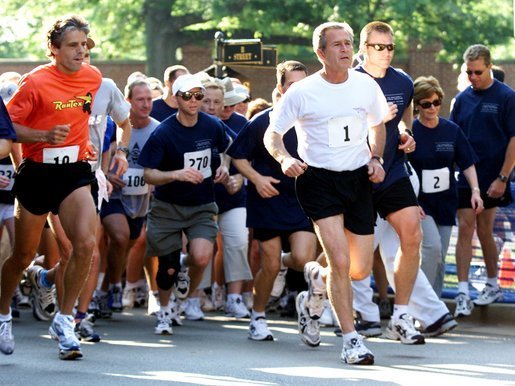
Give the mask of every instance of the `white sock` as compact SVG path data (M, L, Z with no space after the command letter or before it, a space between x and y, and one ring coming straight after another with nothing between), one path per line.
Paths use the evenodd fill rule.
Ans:
M486 284L488 284L494 288L492 289L497 289L499 287L498 283L498 279L497 277L493 277L493 278L488 277L486 281Z
M0 322L4 322L9 321L12 319L11 312L11 311L10 309L9 313L4 315L5 314L0 314Z
M357 331L352 331L352 332L344 334L343 333L343 338L344 342L348 342L352 339L357 338L359 337L359 333L358 335Z
M237 294L228 294L227 297L228 302L232 302L236 303L238 298L242 299L241 298L241 295L240 295L236 293Z
M466 282L458 282L458 293L463 293L467 296L469 296L469 283L465 281Z
M134 289L140 287L140 285L138 285L138 282L133 283L129 282L126 282L126 287L124 287L128 290Z
M399 319L401 315L409 313L408 312L408 305L400 305L394 304L393 310L392 319L397 320Z
M266 316L264 311L262 312L257 312L253 310L252 311L252 320L255 320L260 317L265 318L266 318Z

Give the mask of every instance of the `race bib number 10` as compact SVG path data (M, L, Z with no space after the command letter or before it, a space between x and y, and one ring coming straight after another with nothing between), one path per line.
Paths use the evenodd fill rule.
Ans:
M184 153L184 168L190 167L194 168L198 170L203 174L204 178L208 178L212 176L211 165L211 149L207 149L203 150L191 152Z
M72 146L52 148L43 148L43 163L50 164L65 164L77 162L78 159L79 147L77 144Z

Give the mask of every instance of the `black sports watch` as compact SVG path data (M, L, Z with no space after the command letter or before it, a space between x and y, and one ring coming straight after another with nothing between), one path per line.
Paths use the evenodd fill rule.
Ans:
M119 146L116 149L117 151L121 151L125 153L126 157L128 157L130 153L128 148L123 146Z
M406 133L410 136L412 137L414 136L412 130L410 129L406 129L405 128L404 133Z
M499 174L497 178L502 182L505 183L508 181L508 177L501 174Z
M376 159L382 166L384 163L384 161L382 157L375 155L376 156L372 156L371 159Z

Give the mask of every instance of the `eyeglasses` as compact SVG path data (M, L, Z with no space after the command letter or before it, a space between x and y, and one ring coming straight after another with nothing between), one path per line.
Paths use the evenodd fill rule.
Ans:
M483 74L484 70L477 70L473 71L469 70L466 70L466 74L469 76L471 76L473 74L477 76L481 76Z
M442 102L441 101L440 99L437 99L431 102L423 102L418 104L424 109L428 109L432 106L436 107L440 106Z
M204 98L204 94L200 91L194 92L193 93L188 91L186 92L181 93L183 94L177 94L177 96L181 97L184 101L188 101L192 99L193 96L198 102Z
M395 48L395 44L377 44L365 43L366 46L372 47L377 51L383 51L386 49L389 51L393 51Z

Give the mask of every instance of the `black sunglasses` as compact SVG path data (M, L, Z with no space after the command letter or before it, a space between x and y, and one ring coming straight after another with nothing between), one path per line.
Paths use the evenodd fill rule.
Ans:
M473 71L469 70L466 70L466 74L469 76L473 75L471 74L476 74L474 75L479 76L483 74L484 70L480 71L482 70L477 70Z
M389 51L393 51L395 48L395 44L379 44L365 43L366 46L372 47L377 51L382 51L386 49Z
M428 109L432 106L436 107L440 106L442 102L441 101L440 99L437 99L431 102L423 102L418 104L424 109Z
M186 92L181 93L183 94L177 94L177 96L181 97L184 101L188 101L192 99L193 96L198 102L204 98L204 94L200 91L194 92L193 93L188 91Z

